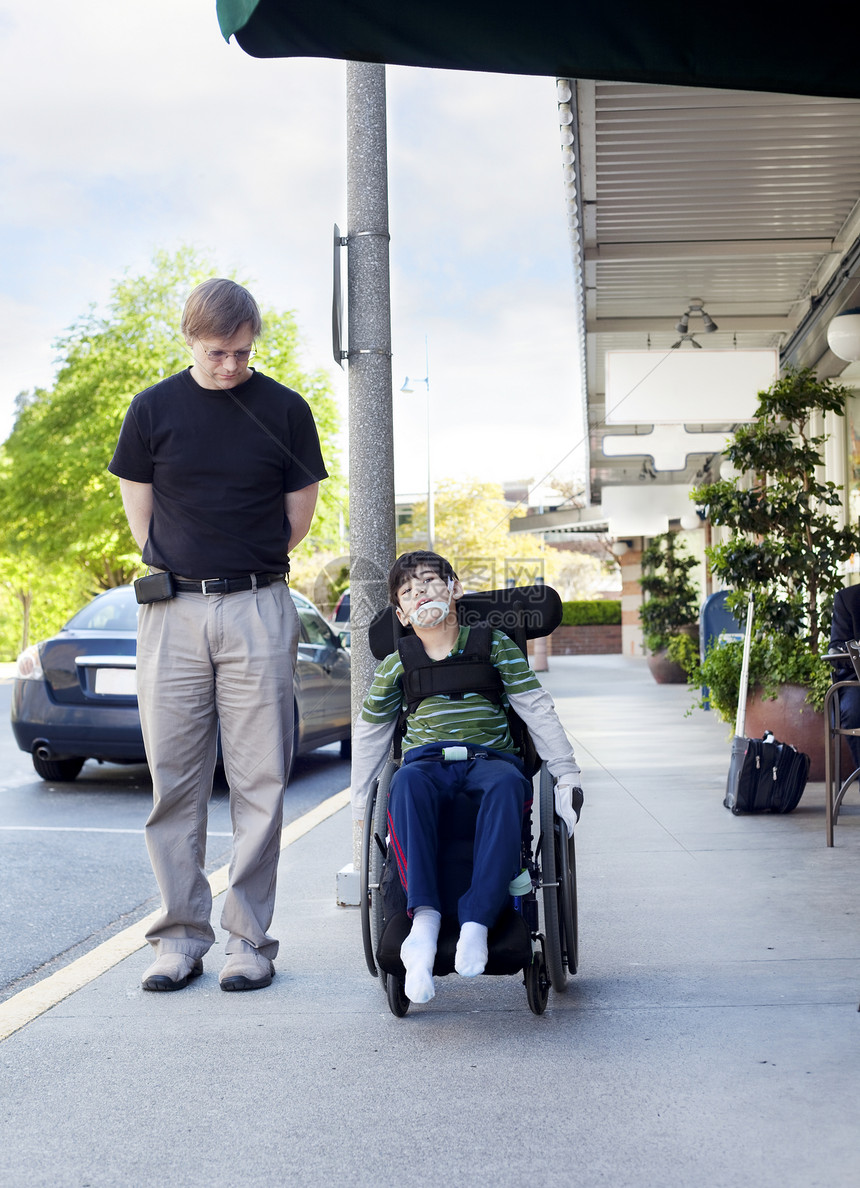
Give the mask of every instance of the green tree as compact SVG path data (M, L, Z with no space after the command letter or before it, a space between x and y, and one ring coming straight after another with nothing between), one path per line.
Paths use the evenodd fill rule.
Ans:
M753 631L749 673L750 687L760 686L765 697L774 698L784 683L806 686L812 706L820 709L833 672L820 655L828 640L833 597L844 582L841 564L860 549L860 532L855 525L841 526L841 488L822 478L826 434L816 431L827 413L843 416L848 389L829 379L819 380L811 368L790 369L766 391L760 392L755 421L739 427L726 453L743 478L725 479L694 489L695 502L707 507L712 523L728 529L727 539L707 550L713 573L732 589L729 604L739 619L745 619L748 593L754 594ZM712 647L691 682L711 688L711 703L730 721L736 710L742 651L739 646Z
M174 253L157 252L150 272L117 281L104 314L92 308L58 340L58 373L53 387L22 394L14 429L0 452L0 537L3 541L0 580L14 582L13 567L28 564L41 572L43 588L60 563L80 574L83 592L125 583L140 569L139 551L128 530L117 481L107 470L128 404L135 393L188 365L189 353L179 330L182 306L192 287L218 271L188 247ZM299 390L312 406L331 478L322 487L319 510L307 547L338 546L343 488L336 452L337 408L324 372L302 370L298 333L293 315L263 307L264 331L256 364L270 376ZM32 605L36 609L45 591L32 587Z
M566 561L558 552L547 547L541 538L530 534L510 534L511 507L505 501L501 485L473 480L457 481L448 479L437 484L434 501L434 549L450 560L467 589L484 590L503 587L511 577L517 585L530 584L540 575L551 585ZM398 529L397 552L427 547L427 500L414 504L411 519Z
M348 503L336 439L339 429L339 414L328 374L322 369L307 370L300 365L301 347L299 333L293 314L263 307L264 331L254 359L254 366L267 375L298 391L310 404L319 434L325 463L330 477L321 484L316 513L308 538L301 546L302 555L342 550L344 528L348 518Z
M767 390L759 393L755 421L739 427L726 453L745 481L723 480L699 487L692 493L696 501L706 507L712 523L729 529L727 540L707 550L713 573L734 591L730 605L742 617L748 590L755 592L755 631L798 641L801 649L816 656L828 636L834 594L845 583L840 564L860 549L860 533L855 526L840 526L841 488L819 477L823 470L826 435L812 429L828 413L843 416L848 389L828 379L820 381L811 368L791 369Z
M653 538L642 556L642 576L639 584L649 597L640 610L640 619L644 629L645 645L652 654L669 647L671 639L696 624L699 612L699 594L690 577L690 573L698 564L697 560L687 554L683 543L678 541L674 533L667 532Z
M29 555L5 556L0 558L0 661L11 661L33 641L51 634L86 602L95 591L88 584L87 574L79 567L58 561L47 574L36 559Z

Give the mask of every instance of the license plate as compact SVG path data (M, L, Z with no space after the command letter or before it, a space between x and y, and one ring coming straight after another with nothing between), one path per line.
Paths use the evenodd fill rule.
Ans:
M135 696L137 692L135 669L99 668L95 672L94 689L95 693L101 695L116 695Z

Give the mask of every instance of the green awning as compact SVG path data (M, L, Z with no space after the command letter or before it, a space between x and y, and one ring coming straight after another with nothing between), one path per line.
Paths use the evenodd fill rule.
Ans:
M510 0L428 0L422 3L388 0L217 0L218 19L225 40L234 35L242 49L256 57L318 57L439 68L860 98L860 59L854 39L854 7L829 0L792 16L789 6L757 2L683 5L674 0L615 0L611 3L515 3Z

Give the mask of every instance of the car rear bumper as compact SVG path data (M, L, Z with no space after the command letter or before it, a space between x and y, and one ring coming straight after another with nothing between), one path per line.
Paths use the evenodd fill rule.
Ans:
M51 700L44 682L16 680L13 689L11 720L13 734L20 749L31 754L39 747L46 748L45 758L79 757L131 762L145 762L145 753L136 701L123 705L61 705Z

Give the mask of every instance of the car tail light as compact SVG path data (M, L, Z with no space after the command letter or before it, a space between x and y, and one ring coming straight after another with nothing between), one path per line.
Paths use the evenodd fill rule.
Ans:
M16 669L16 678L24 680L45 680L38 646L33 645L18 655Z

